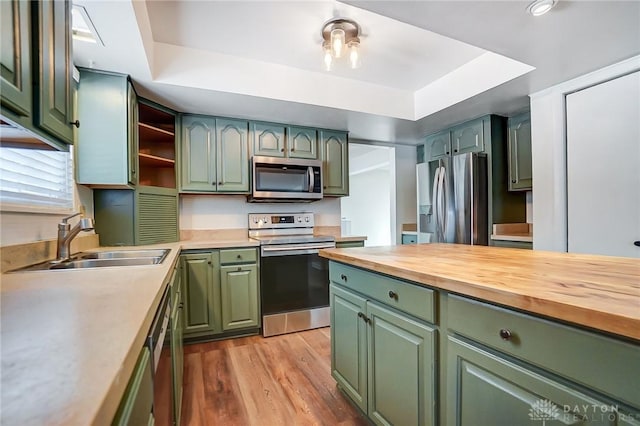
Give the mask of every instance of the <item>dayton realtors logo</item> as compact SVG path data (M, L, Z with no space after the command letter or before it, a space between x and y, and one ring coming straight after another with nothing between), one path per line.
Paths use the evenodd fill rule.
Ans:
M542 425L545 425L546 421L553 420L557 419L560 415L560 410L558 406L552 402L548 400L544 399L540 399L533 404L529 410L529 416L532 421L542 421Z

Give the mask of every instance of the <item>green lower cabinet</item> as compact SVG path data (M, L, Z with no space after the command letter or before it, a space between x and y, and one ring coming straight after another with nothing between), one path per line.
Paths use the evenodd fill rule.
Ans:
M258 293L257 265L252 265L230 266L222 266L220 272L221 296L222 326L223 331L233 330L242 328L259 327Z
M139 357L120 404L120 405L111 424L120 426L129 425L133 426L149 424L153 424L153 416L152 411L154 395L152 373L152 362L150 352L148 348L144 347Z
M172 319L171 342L173 370L173 393L175 424L180 426L183 389L184 359L183 342L183 306L181 300L177 307L177 311L172 312Z
M567 384L542 375L522 365L514 363L457 338L450 336L447 343L448 359L448 377L447 416L448 424L463 425L491 425L530 426L534 424L559 425L619 425L620 416L612 404L584 394Z
M360 316L366 311L366 299L354 293L343 289L330 283L331 329L331 367L332 375L342 389L362 411L366 413L368 397L367 386L367 326Z
M497 247L514 248L525 249L529 249L529 250L533 249L533 243L531 242L514 241L496 240L492 240L490 245Z
M353 401L376 425L435 425L435 370L435 330L425 324L397 311L390 309L332 283L330 287L332 362L332 375L343 390Z
M435 330L402 314L385 308L375 303L367 302L368 331L369 399L368 416L378 425L435 425L435 334Z
M336 242L336 248L343 248L360 247L364 247L364 240L360 240L356 241L348 241Z
M182 275L183 288L182 295L184 306L184 325L183 329L186 336L217 333L221 331L219 316L219 312L215 312L215 306L219 305L220 296L219 273L219 253L215 251L202 253L184 254L181 257L183 276Z

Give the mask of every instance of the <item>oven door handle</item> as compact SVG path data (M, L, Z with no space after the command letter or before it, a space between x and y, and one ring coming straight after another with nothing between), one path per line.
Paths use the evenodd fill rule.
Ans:
M268 246L263 246L261 249L261 254L263 257L292 255L301 254L310 254L317 253L319 249L335 248L335 243L320 243L316 244L304 244Z

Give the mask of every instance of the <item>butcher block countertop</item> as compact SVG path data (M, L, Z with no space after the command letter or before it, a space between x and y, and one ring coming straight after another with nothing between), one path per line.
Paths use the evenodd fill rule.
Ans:
M640 340L640 260L628 258L522 250L517 249L449 244L421 244L378 247L321 250L320 255L329 259L423 284L428 286L506 306L633 339Z

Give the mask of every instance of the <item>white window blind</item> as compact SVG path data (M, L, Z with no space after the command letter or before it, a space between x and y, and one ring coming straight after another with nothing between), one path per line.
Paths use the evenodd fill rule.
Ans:
M2 210L17 210L26 211L49 210L56 211L69 210L74 207L74 194L72 158L70 152L50 151L2 147L0 151L0 201Z

